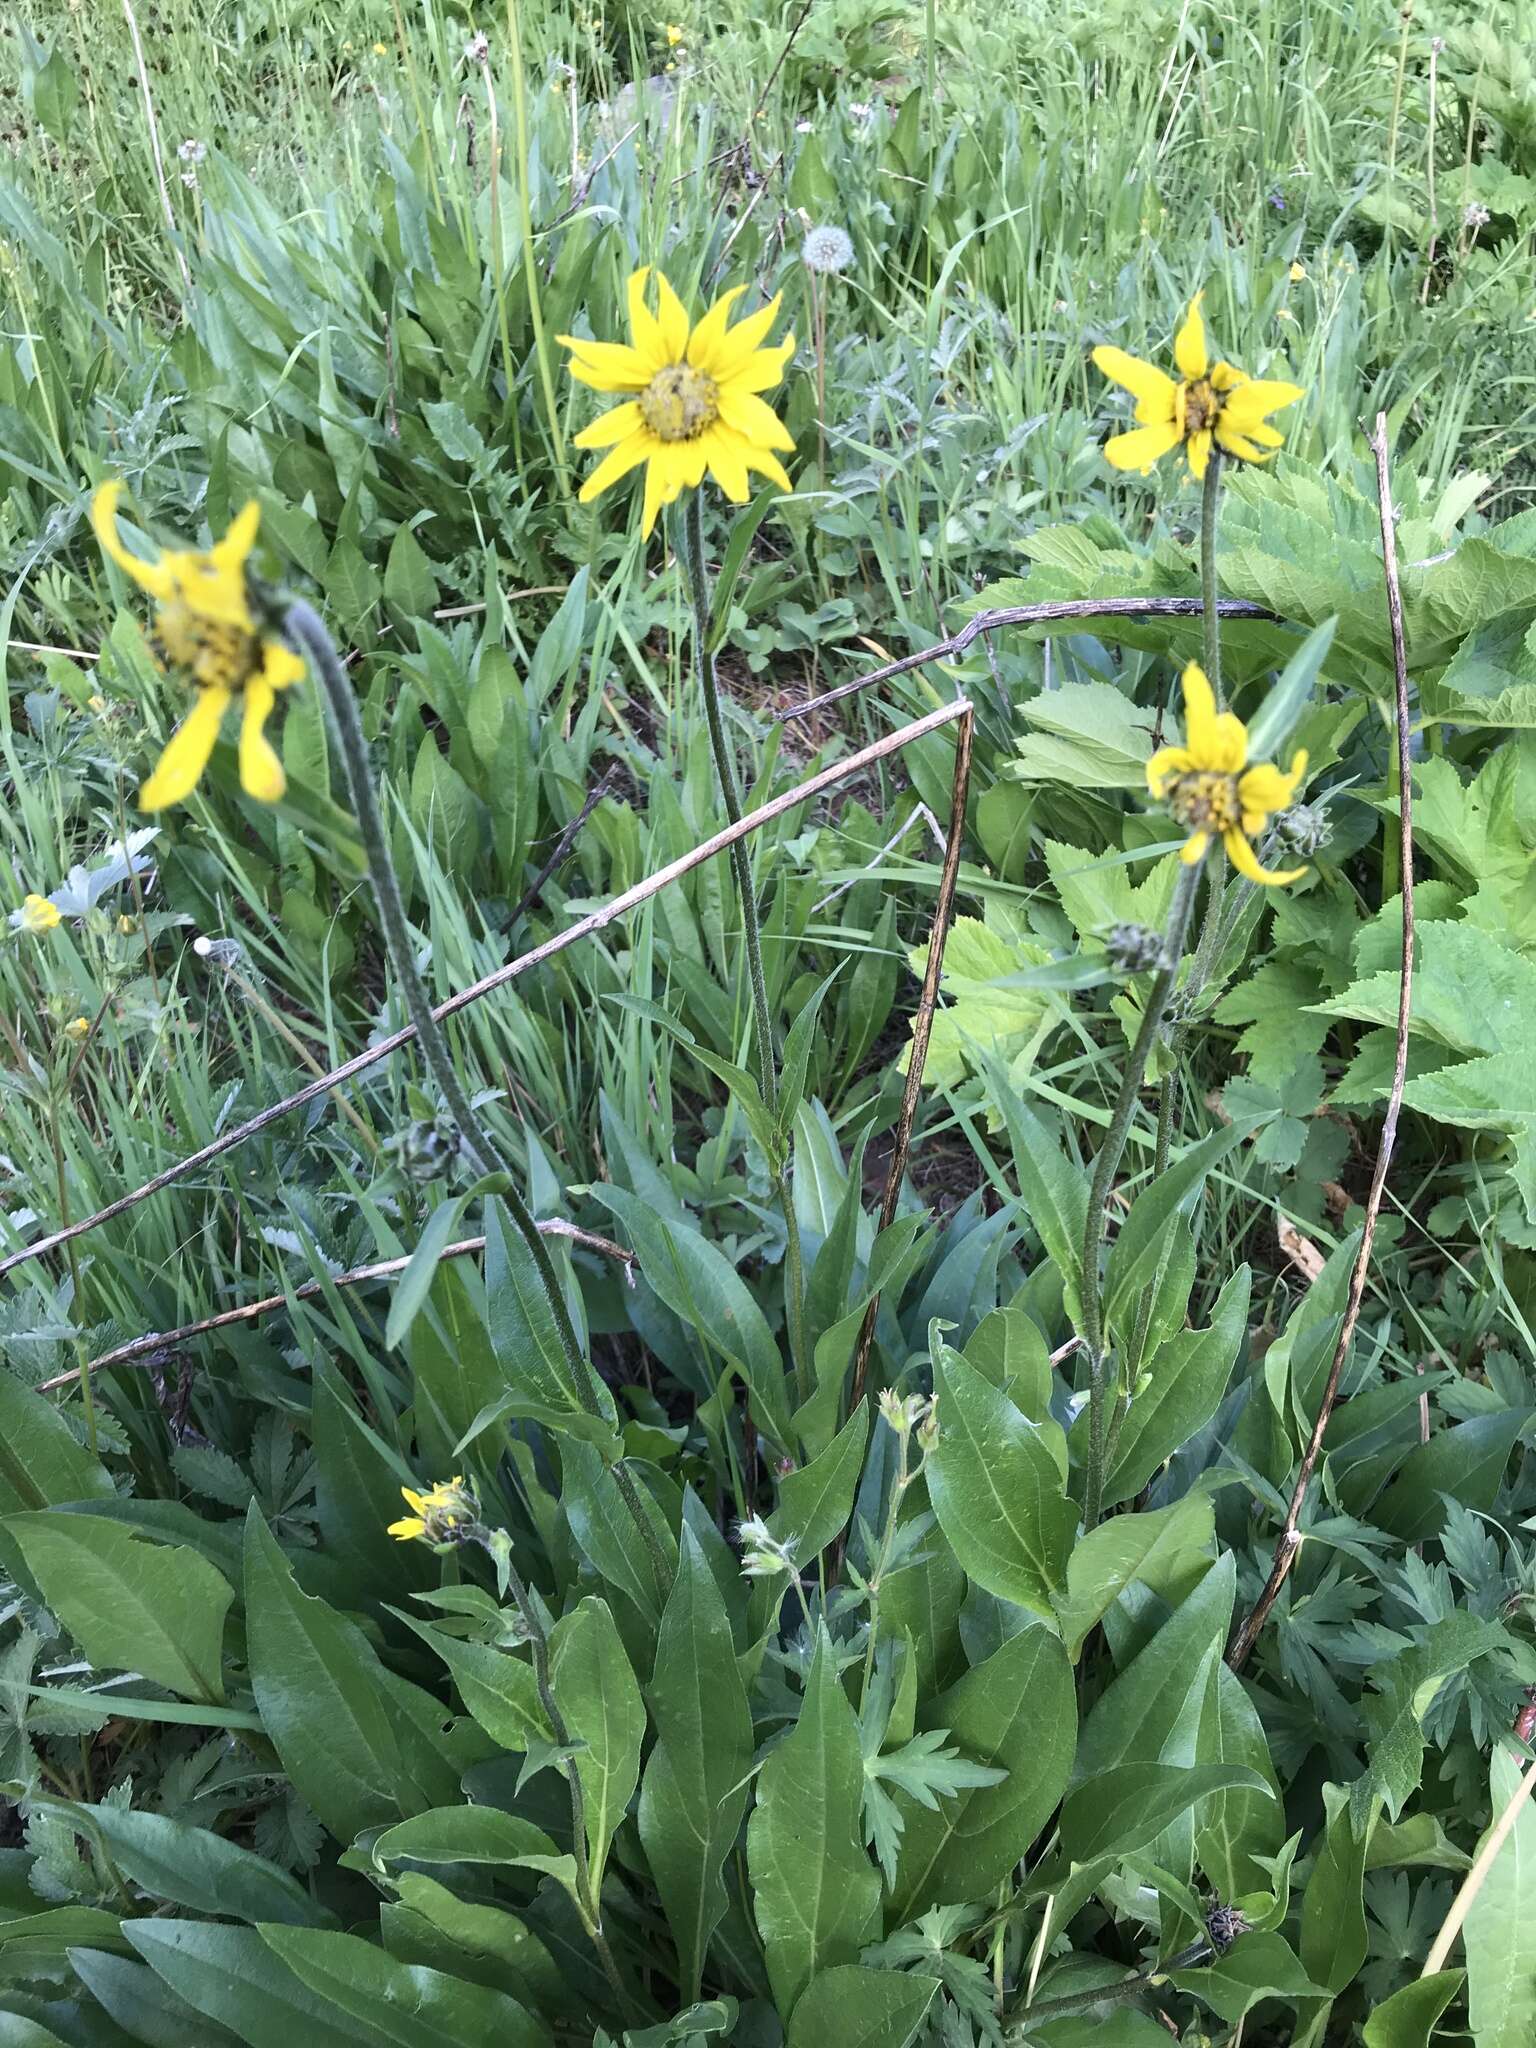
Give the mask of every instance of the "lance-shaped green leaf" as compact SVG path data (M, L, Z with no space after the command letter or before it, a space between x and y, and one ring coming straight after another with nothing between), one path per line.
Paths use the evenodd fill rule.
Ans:
M557 1623L550 1640L552 1690L572 1740L579 1745L574 1758L581 1787L592 1891L598 1894L613 1835L624 1816L638 1780L646 1717L640 1691L607 1603L591 1595Z

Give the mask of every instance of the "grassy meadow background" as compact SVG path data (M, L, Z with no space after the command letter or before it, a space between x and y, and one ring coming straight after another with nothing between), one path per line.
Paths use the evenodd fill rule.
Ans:
M1070 1137L1105 1124L1125 1040L1109 981L1011 983L1166 905L1129 865L1167 837L1139 803L1119 727L1033 717L1047 693L1112 683L1152 714L1194 638L1005 635L799 723L776 712L954 630L970 604L1122 587L1189 590L1199 493L1185 481L1116 477L1098 447L1122 407L1088 360L1097 341L1160 359L1193 291L1233 360L1304 386L1275 469L1231 483L1231 591L1304 623L1355 607L1384 634L1367 429L1385 411L1410 564L1499 530L1527 573L1536 478L1536 7L1202 0L814 0L814 4L448 6L435 0L18 0L0 26L0 775L0 911L72 887L71 914L54 933L0 932L0 1253L93 1211L400 1023L316 691L291 692L280 733L289 795L269 812L242 800L227 744L196 804L146 820L133 797L181 702L89 535L91 488L120 475L142 528L193 542L258 494L269 569L324 612L355 678L428 980L440 1000L687 850L720 822L713 766L687 659L687 597L661 533L644 545L630 487L578 504L589 396L567 377L558 333L618 336L630 270L660 264L694 308L735 282L782 300L800 345L780 394L797 489L757 529L721 661L737 748L755 750L758 799L965 688L979 714L956 927L907 1203L938 1222L901 1311L909 1353L940 1316L965 1338L1026 1280L979 1047ZM344 1269L409 1253L437 1207L473 1180L419 1068L399 1057L78 1241L4 1279L0 1362L30 1388L124 1343L275 1293L287 1311L99 1377L91 1411L64 1396L74 1438L130 1474L143 1528L180 1542L257 1507L321 1592L406 1656L387 1606L437 1573L383 1536L387 1459L411 1471L411 1362L384 1339L389 1291L331 1285ZM1497 1659L1468 1650L1429 1724L1432 1829L1353 1877L1360 1953L1288 2027L1268 2004L1253 2040L1353 2039L1373 2006L1413 1980L1489 1811L1486 1752L1536 1673L1527 1428L1536 1306L1535 1105L1406 1116L1361 1338L1395 1395L1359 1422L1358 1467L1418 1438L1421 1373L1439 1425L1489 1425L1481 1464L1425 1481L1457 1500L1454 1540L1424 1563L1419 1523L1356 1541L1365 1495L1330 1489L1336 1541L1254 1666L1259 1715L1307 1843L1366 1761L1366 1676L1457 1617L1501 1626ZM545 1216L614 1235L607 1185L691 1224L771 1294L784 1249L762 1160L708 1058L739 1058L749 1015L729 873L715 862L456 1023L460 1069ZM1210 1181L1192 1312L1206 1322L1234 1266L1250 1263L1253 1367L1359 1220L1380 1098L1382 1017L1357 986L1391 969L1396 827L1382 671L1361 628L1329 665L1354 714L1319 729L1335 836L1319 888L1276 907L1191 1056L1188 1137L1243 1111L1272 1121ZM949 809L951 741L940 733L755 840L774 1013L786 1028L831 974L794 1139L794 1200L814 1255L848 1191L878 1201ZM1486 718L1451 696L1415 741L1429 774L1422 914L1489 936L1497 969L1464 958L1448 1002L1533 1016L1536 672L1525 641L1536 591L1490 580L1445 601L1441 657L1504 618ZM0 1779L187 1817L303 1874L324 1859L312 1800L204 1726L28 1720L34 1672L79 1687L93 1665L22 1588L0 1610ZM624 1394L632 1452L698 1481L704 1345L600 1250L571 1254L597 1362ZM0 1975L0 2043L224 2040L88 2000L63 1957L98 1921ZM987 1984L1025 1975L1040 1920L1004 1910L924 1932L953 1963L926 2040L993 2041ZM85 1914L123 1907L61 1821L0 1835L0 1931L43 1899ZM1295 1458L1249 1437L1217 1523L1247 1605L1261 1582ZM321 1357L363 1394L385 1461L349 1491L318 1473L309 1366ZM530 903L544 857L606 776L570 859ZM817 226L847 233L846 268L810 270L801 245ZM1107 1905L1076 1947L1138 1960ZM1430 1019L1427 1064L1490 1045ZM1233 629L1239 689L1274 664ZM1236 1997L1187 2024L1239 2039ZM1536 1022L1502 1048L1536 1065Z

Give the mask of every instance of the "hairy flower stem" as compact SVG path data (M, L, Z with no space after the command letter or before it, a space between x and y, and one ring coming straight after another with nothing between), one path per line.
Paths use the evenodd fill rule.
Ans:
M515 1226L527 1248L556 1325L575 1394L588 1415L601 1415L592 1369L582 1351L563 1289L543 1238L517 1189L511 1166L486 1131L466 1095L415 964L415 950L389 848L352 686L320 617L308 604L297 600L288 606L283 629L305 656L323 688L342 757L393 970L425 1061L479 1171L504 1176L504 1199ZM612 1467L616 1485L656 1567L660 1588L669 1586L673 1569L639 1497L635 1481L621 1461Z
M511 1562L510 1545L504 1537L497 1542L496 1533L477 1527L475 1537L491 1556L515 1604L530 1645L537 1691L557 1748L568 1752L572 1738L556 1699L551 1682L548 1639L527 1587ZM601 1901L593 1886L587 1849L583 1794L579 1772L573 1757L567 1753L562 1764L570 1795L578 1913L622 2008L629 2009L629 1997L601 1923Z
M1126 1063L1108 1129L1096 1159L1088 1200L1082 1250L1082 1335L1089 1360L1090 1382L1089 1446L1084 1505L1084 1525L1091 1530L1098 1520L1105 1477L1107 1438L1107 1367L1100 1270L1106 1201L1123 1154L1145 1071L1178 978L1187 929L1202 867L1199 861L1181 868L1165 935L1163 963L1153 981L1138 1032Z
M710 645L711 601L703 535L703 491L689 490L683 516L676 522L692 606L695 665L724 806L730 823L739 823L743 813L722 717L715 659ZM755 1044L759 1083L770 1118L777 1124L779 1112L777 1057L765 978L754 880L747 843L743 838L732 847L753 1005ZM788 1133L780 1132L782 1155L768 1161L785 1226L786 1308L790 1345L802 1397L810 1394L810 1365L803 1324L803 1269L800 1238L787 1172Z
M1224 708L1220 671L1220 618L1218 598L1217 549L1218 515L1223 457L1219 447L1212 446L1203 483L1201 521L1201 582L1204 666L1215 696L1218 711Z

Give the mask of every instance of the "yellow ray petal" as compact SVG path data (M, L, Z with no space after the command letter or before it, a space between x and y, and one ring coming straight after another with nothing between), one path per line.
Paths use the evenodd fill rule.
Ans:
M687 313L678 296L663 273L658 270L656 274L659 303L659 324L667 363L677 364L685 361L689 335L689 322Z
M1228 858L1239 873L1254 883L1271 886L1284 885L1301 878L1307 871L1305 866L1289 870L1267 870L1260 865L1249 841L1242 833L1234 828L1223 833L1223 842Z
M1188 437L1187 456L1190 472L1196 480L1203 481L1206 473L1213 441L1211 430L1201 430Z
M239 773L243 790L257 800L269 804L278 802L286 789L286 778L281 762L262 729L274 706L275 693L263 675L248 683L244 694L239 749Z
M775 455L766 450L748 445L744 458L748 469L766 477L785 493L793 493L794 486L786 470Z
M1177 446L1181 438L1178 426L1170 424L1143 427L1110 438L1103 446L1104 458L1119 469L1147 474L1157 460Z
M1246 384L1249 380L1245 372L1230 364L1219 360L1210 372L1210 381L1218 394L1226 394Z
M1245 810L1272 814L1290 806L1305 775L1308 758L1306 750L1298 750L1293 757L1290 772L1282 771L1277 764L1268 763L1256 764L1241 777L1238 787L1239 800Z
M788 452L793 450L795 443L770 406L761 398L726 384L718 393L719 414L722 420L755 446Z
M635 351L647 364L652 373L674 360L667 354L663 324L648 309L645 299L645 288L652 271L644 265L630 276L627 288L628 309L631 338Z
M1174 345L1175 361L1183 377L1192 380L1204 378L1208 372L1209 360L1206 335L1201 309L1204 292L1196 292L1190 303L1185 321L1176 334Z
M1131 392L1138 400L1138 416L1147 426L1174 420L1177 386L1163 371L1117 347L1102 344L1092 351L1092 360L1101 373Z
M590 503L605 490L640 463L653 456L663 445L648 430L643 428L629 436L612 449L582 485L578 500L584 504Z
M781 342L756 350L728 375L717 375L717 383L721 389L758 393L771 389L781 381L796 348L796 337L791 331Z
M1200 862L1204 857L1210 842L1210 833L1203 831L1199 831L1192 834L1181 849L1179 858L1184 865L1193 866Z
M140 807L153 812L180 803L191 793L204 771L218 736L222 717L232 698L228 690L208 688L198 690L192 709L173 734L139 796Z
M608 343L562 335L556 338L572 351L574 360L569 366L572 377L602 392L614 393L643 390L653 374L652 368L636 350L624 344Z
M644 419L639 405L632 400L615 407L592 422L573 437L574 445L583 449L609 447L644 426Z
M721 374L720 358L723 352L721 346L726 333L731 309L748 287L741 285L729 288L707 311L693 329L687 341L686 360L691 365L717 377Z
M1187 750L1193 766L1202 767L1208 766L1216 712L1214 692L1205 671L1198 663L1189 662L1183 671L1181 681Z
M1219 418L1214 430L1216 442L1227 455L1250 462L1263 463L1270 459L1269 454L1240 432L1231 427L1224 416Z
M218 566L221 572L238 572L243 576L244 567L254 546L260 524L260 505L254 498L245 504L224 535L209 551L210 557Z
M264 644L261 677L275 692L291 687L302 679L306 672L304 660L281 642L268 639Z
M1223 414L1240 431L1247 432L1266 419L1269 414L1292 404L1305 395L1304 388L1280 380L1252 380L1243 382L1224 399Z
M776 294L771 301L726 330L720 345L718 376L727 377L733 376L746 360L765 340L779 314L783 294Z
M175 595L175 578L163 561L148 562L132 554L123 544L117 529L117 507L122 487L119 481L111 480L99 487L92 499L91 518L96 537L104 552L142 588L159 600L167 601Z
M402 1486L401 1493L406 1502L418 1516L425 1513L427 1506L427 1496L421 1492Z
M727 498L739 505L747 503L751 495L748 462L749 449L739 435L721 423L702 438L706 446L709 469Z
M401 1519L387 1526L387 1533L399 1541L411 1540L422 1537L426 1534L426 1526L423 1520L415 1517Z
M1146 772L1149 789L1154 798L1161 799L1169 783L1180 775L1191 772L1196 764L1188 749L1180 746L1166 746L1154 753L1147 763Z

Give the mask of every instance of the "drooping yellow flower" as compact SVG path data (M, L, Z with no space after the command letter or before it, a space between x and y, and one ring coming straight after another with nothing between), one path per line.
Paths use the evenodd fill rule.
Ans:
M18 928L30 935L39 935L58 926L62 920L62 913L51 900L35 893L28 893L18 916Z
M1191 834L1180 854L1186 865L1202 860L1213 837L1219 838L1232 865L1251 882L1276 886L1298 880L1307 869L1267 870L1260 865L1251 842L1262 833L1270 815L1289 808L1306 771L1307 753L1297 750L1288 773L1271 763L1247 766L1248 733L1243 721L1231 712L1217 712L1213 689L1201 667L1191 662L1184 671L1185 745L1160 748L1146 764L1149 790Z
M140 806L152 812L182 802L195 788L212 754L225 712L238 697L242 705L238 768L243 789L261 802L278 802L286 787L285 771L263 731L278 692L296 683L304 674L304 661L291 649L260 627L251 612L245 574L259 524L259 506L252 500L236 517L225 536L207 551L168 550L152 563L129 552L117 531L118 481L102 484L92 502L92 522L103 551L157 601L157 636L170 662L186 672L195 694L194 706L176 730L139 795Z
M587 504L635 466L647 464L642 532L649 537L661 507L702 483L707 469L733 503L747 503L750 472L759 472L788 492L793 485L774 451L791 451L795 443L760 394L777 386L796 345L792 334L775 346L761 346L779 313L780 297L730 327L728 315L745 286L728 290L694 326L666 277L656 273L660 312L653 314L645 303L649 268L640 268L628 281L630 345L557 337L572 353L571 376L603 394L627 394L624 401L575 436L576 446L610 450L581 488L580 501Z
M90 1022L85 1016L77 1016L64 1026L65 1035L77 1043L81 1042L90 1035Z
M1179 380L1114 346L1098 346L1092 359L1101 372L1134 394L1137 430L1112 437L1104 446L1105 457L1117 468L1145 473L1165 454L1182 443L1193 476L1204 478L1213 444L1230 456L1261 463L1284 441L1280 432L1268 423L1268 416L1304 396L1302 387L1276 380L1254 380L1224 361L1211 364L1201 309L1202 293L1196 293L1173 345Z
M387 1533L399 1541L424 1539L436 1543L457 1541L465 1526L478 1520L478 1505L472 1491L466 1487L462 1475L455 1475L451 1480L435 1484L425 1493L402 1486L402 1495L413 1514L388 1525Z

